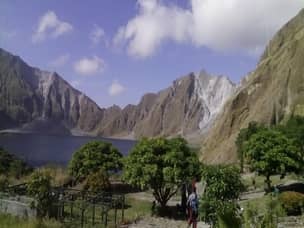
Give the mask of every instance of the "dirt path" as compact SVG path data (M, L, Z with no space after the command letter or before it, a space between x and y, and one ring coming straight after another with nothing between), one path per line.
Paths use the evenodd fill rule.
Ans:
M188 226L186 221L180 221L163 218L153 217L146 217L134 224L129 225L128 228L187 228ZM201 222L200 221L197 225L197 228L208 228L211 227L207 225Z
M130 193L126 196L128 196L135 199L151 202L155 201L155 199L151 193L145 192L139 192L135 193ZM177 206L175 205L180 204L180 200L179 197L173 197L168 201L167 205L170 206Z

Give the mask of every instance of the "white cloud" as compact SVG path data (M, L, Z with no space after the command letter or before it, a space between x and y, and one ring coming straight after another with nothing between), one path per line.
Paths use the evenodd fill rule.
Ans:
M74 68L75 72L82 75L93 75L97 73L102 73L105 67L105 63L104 63L103 59L100 58L96 56L95 56L91 58L89 58L85 57L76 62L75 61Z
M114 80L108 90L109 95L111 96L115 96L119 95L125 91L126 90L124 86L120 84L116 79L115 82Z
M54 38L56 38L60 36L73 30L73 26L70 23L59 20L59 19L56 14L52 11L48 11L39 20L37 28L32 37L32 41L35 42L40 42L44 40L49 37Z
M138 12L136 16L130 20L126 25L121 27L114 38L114 44L122 43L126 44L128 53L132 56L143 58L154 54L164 41L171 40L178 43L187 42L199 47L204 46L221 51L233 50L240 51L244 51L251 54L263 49L265 45L278 29L298 12L304 5L302 0L246 0L191 0L189 8L185 9L175 5L166 5L160 0L137 0Z
M54 68L60 67L64 65L69 61L70 57L70 55L68 54L64 54L60 56L59 56L48 64L52 67L56 67Z
M103 29L97 25L95 24L93 29L89 35L89 37L92 43L95 45L100 44L98 43L103 42L107 43L105 36L105 33Z

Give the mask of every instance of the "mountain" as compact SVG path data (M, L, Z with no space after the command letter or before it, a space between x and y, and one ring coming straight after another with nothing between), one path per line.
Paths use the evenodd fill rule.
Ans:
M243 81L237 91L227 102L209 132L208 137L204 140L202 150L202 156L205 161L214 163L223 162L233 162L237 160L235 140L240 129L247 127L249 122L256 121L268 125L277 124L286 121L291 115L304 115L304 69L303 65L304 55L304 9L299 14L285 25L274 37L270 42L260 60L255 71L249 74Z
M60 134L90 134L111 137L135 138L159 136L170 136L181 135L195 140L200 135L206 133L227 99L234 93L236 86L224 76L212 76L204 71L197 74L191 73L174 81L170 87L159 92L145 94L137 105L128 105L123 109L115 105L109 108L101 108L89 98L71 86L57 74L44 71L29 66L19 57L0 49L0 129L20 129L24 131L30 131Z
M20 128L24 130L53 133L68 134L72 132L94 132L97 124L103 115L103 111L88 97L73 88L56 73L52 73L40 70L29 66L18 56L14 56L0 48L0 129L13 128Z
M204 133L208 130L216 116L225 102L235 90L235 85L224 76L215 77L208 74L204 71L197 74L191 73L174 81L172 86L155 94L151 93L144 95L138 105L129 105L121 110L117 107L113 107L107 111L112 118L106 118L106 121L102 121L99 127L99 135L123 137L121 136L139 138L144 136L148 137L159 136L172 136L181 135L190 138L195 138L199 135Z

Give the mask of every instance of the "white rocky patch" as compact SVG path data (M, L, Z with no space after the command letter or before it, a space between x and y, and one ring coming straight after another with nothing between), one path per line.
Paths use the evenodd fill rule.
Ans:
M219 77L212 76L203 71L198 74L195 74L195 89L196 98L198 98L202 104L201 116L199 124L199 129L203 132L208 129L212 122L220 112L228 98L234 93L236 89L236 85L227 78L223 76L217 76Z

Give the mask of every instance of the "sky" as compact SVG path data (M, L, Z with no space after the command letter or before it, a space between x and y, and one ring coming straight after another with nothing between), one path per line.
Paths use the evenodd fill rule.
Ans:
M170 86L174 80L191 72L198 72L204 70L215 75L226 75L231 81L238 83L242 77L254 69L265 47L273 35L304 6L304 0L156 0L89 0L85 1L65 0L58 1L52 0L0 0L0 47L20 57L30 65L49 71L55 71L73 86L90 97L100 106L107 107L116 104L122 107L130 103L134 104L138 103L142 95L148 92L155 92Z

